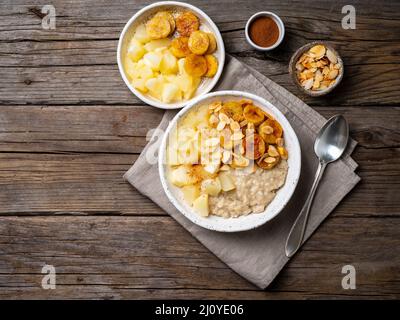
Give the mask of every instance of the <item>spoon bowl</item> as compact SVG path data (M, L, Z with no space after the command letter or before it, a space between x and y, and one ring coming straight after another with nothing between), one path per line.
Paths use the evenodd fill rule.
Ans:
M348 124L344 117L340 115L338 115L329 119L326 123L321 129L318 134L314 146L314 150L318 158L322 161L327 163L332 162L340 158L344 151L348 142L349 132Z

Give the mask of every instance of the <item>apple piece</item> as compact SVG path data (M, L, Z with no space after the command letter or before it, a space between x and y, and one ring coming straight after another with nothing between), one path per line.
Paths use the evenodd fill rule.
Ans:
M221 171L218 176L220 181L222 190L225 192L230 191L236 188L232 175L229 172L225 171Z
M176 57L168 50L166 50L163 54L162 60L160 65L160 69L161 73L166 74L174 74L178 72L178 66Z
M171 40L172 39L166 38L164 39L152 40L144 45L144 48L149 52L153 51L158 48L167 48L170 46Z
M172 170L170 174L170 179L171 183L179 187L183 187L184 186L193 184L197 182L197 178L195 176L191 175L190 166L182 165L177 168Z
M212 196L216 196L220 193L221 189L221 185L220 181L217 176L217 178L213 179L207 179L202 181L201 186L201 191Z
M156 77L158 78L151 78L146 81L146 87L149 91L150 95L159 100L161 100L161 95L164 83L163 82L160 78Z
M141 65L139 60L138 65L136 70L137 74L137 77L142 79L147 80L154 77L155 76L153 71L152 68L144 64L144 63L142 64Z
M181 188L185 201L190 205L192 205L195 200L200 196L200 187L197 185L189 185Z
M148 88L146 86L146 80L144 79L133 79L131 83L133 87L137 89L143 93L147 93L148 92Z
M126 74L130 80L137 78L138 63L133 62L127 55L124 59L123 63L124 69Z
M165 83L163 87L162 96L162 101L166 103L170 103L177 100L180 100L181 96L181 92L178 86L172 83Z
M194 199L193 206L194 210L201 216L205 217L209 216L209 211L208 194L201 194L195 201Z
M136 62L142 58L146 52L145 48L143 46L140 42L133 38L129 44L127 52L128 57L133 61Z
M136 29L135 31L134 38L135 39L141 43L144 44L150 41L152 39L148 36L145 25L144 24L140 24Z
M163 56L159 53L153 52L149 52L145 54L143 58L144 63L148 66L154 71L159 71L160 69L160 65L162 57Z
M201 81L201 78L199 77L191 77L191 85L184 93L184 99L186 100L191 99L194 95L197 89L198 88Z

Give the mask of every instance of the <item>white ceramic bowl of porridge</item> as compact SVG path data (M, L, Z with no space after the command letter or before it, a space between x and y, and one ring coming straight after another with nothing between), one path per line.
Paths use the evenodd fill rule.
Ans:
M278 109L269 102L258 96L248 93L237 91L219 91L204 95L192 101L176 115L169 125L162 140L159 152L159 172L162 185L167 196L173 205L187 218L194 223L207 229L224 232L235 232L249 230L260 226L269 221L279 214L286 205L292 196L297 185L299 179L301 168L301 152L299 142L295 132L286 118ZM265 112L269 114L278 121L284 132L283 136L284 144L289 156L285 163L286 174L285 179L274 195L272 199L262 212L246 214L235 217L225 217L213 214L206 217L199 215L184 199L180 188L171 183L169 176L169 166L167 163L167 148L169 136L176 129L179 122L182 119L190 112L207 104L217 101L232 101L246 99L252 100L254 104ZM235 206L240 206L240 203L235 202ZM229 210L229 203L225 209ZM252 183L258 181L253 179ZM231 207L232 210L236 209Z
M117 51L117 61L119 70L122 77L129 90L142 101L154 107L165 109L174 109L181 108L196 97L211 91L221 76L225 59L225 51L222 37L218 28L208 15L205 12L194 6L186 3L173 1L163 1L154 3L147 6L138 11L126 24L120 36ZM169 11L177 14L183 12L191 12L199 19L200 25L199 30L214 34L217 45L215 52L213 54L216 58L218 62L218 68L216 74L210 78L203 77L197 89L190 100L184 100L176 102L166 103L153 97L147 93L143 93L133 86L125 69L124 59L127 54L127 48L138 26L146 21L152 16L161 11Z

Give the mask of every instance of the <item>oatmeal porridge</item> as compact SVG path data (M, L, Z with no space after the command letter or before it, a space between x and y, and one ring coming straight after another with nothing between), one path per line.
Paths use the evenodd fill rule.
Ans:
M210 196L209 199L210 214L221 216L226 218L235 217L252 213L259 213L263 212L268 204L274 199L277 190L284 185L287 173L288 167L286 160L282 160L273 170L265 170L258 168L253 172L246 174L237 169L231 171L236 187L235 189L230 191L221 193L217 196Z
M167 173L169 181L180 189L184 201L189 205L200 215L206 217L210 215L232 218L250 214L262 213L275 197L277 192L285 183L288 170L287 160L289 155L284 143L284 132L278 121L260 108L254 105L251 100L238 100L236 101L217 101L194 108L178 121L177 127L171 131L167 144Z

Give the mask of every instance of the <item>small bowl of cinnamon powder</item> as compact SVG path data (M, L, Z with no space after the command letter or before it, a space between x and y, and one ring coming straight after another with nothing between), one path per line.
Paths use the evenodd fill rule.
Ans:
M247 41L252 47L258 50L263 51L268 51L273 49L277 47L282 41L284 37L285 31L284 25L281 19L275 14L271 12L263 11L264 12L259 12L250 17L246 25L245 29L245 33Z

